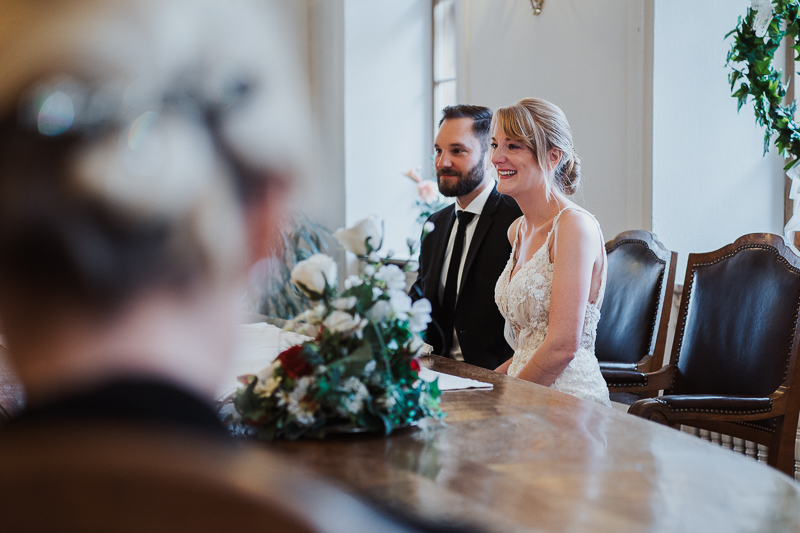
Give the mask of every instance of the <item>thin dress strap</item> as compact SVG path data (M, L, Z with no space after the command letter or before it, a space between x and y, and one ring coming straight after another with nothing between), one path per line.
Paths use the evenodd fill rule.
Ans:
M588 215L595 223L600 237L602 252L601 283L598 292L595 296L595 302L588 302L599 308L602 304L604 294L605 290L607 261L603 236L598 220L590 213L581 207L569 205L561 209L554 218L552 226L546 240L546 244L549 251L551 236L562 213L569 209L574 209Z
M562 213L568 209L576 207L577 206L570 206L568 205L561 209L554 218L552 224L551 228L549 231L545 241L545 245L549 251L551 248L551 237L553 233L559 219Z
M515 228L515 232L514 241L512 247L513 266L515 269L520 257L518 256L520 235L522 234L521 227L525 220L524 216L520 216L517 220L519 221Z

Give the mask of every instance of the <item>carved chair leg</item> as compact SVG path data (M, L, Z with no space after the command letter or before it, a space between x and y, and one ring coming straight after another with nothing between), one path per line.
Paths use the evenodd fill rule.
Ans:
M793 431L788 431L792 428L784 428L785 421L785 417L779 417L775 423L775 434L769 446L768 459L768 464L794 478L796 434L796 429Z

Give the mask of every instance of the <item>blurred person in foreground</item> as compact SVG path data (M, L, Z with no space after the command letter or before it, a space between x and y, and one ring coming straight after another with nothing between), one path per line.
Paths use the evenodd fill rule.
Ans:
M13 365L27 392L27 406L0 431L0 514L8 531L210 531L229 530L322 531L450 531L377 512L282 457L229 439L212 406L232 350L237 316L250 267L278 246L292 180L298 173L307 130L303 87L287 24L280 24L282 4L263 0L0 0L0 322Z
M299 160L291 149L304 134L303 89L283 32L264 3L199 0L152 0L107 2L88 0L36 2L0 0L0 321L13 364L26 390L27 408L9 426L62 419L157 422L225 434L211 406L232 349L237 313L249 266L276 247L289 191L289 176Z

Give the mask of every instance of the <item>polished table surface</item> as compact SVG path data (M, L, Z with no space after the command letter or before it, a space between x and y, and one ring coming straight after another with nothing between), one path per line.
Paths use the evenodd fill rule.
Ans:
M491 531L714 532L800 531L800 490L787 476L763 464L684 433L543 387L459 362L434 356L424 361L427 366L438 371L493 383L494 389L443 392L442 406L447 415L445 423L398 431L386 438L372 435L342 435L319 441L274 442L265 446L287 456L361 494L418 515L455 524L468 524Z

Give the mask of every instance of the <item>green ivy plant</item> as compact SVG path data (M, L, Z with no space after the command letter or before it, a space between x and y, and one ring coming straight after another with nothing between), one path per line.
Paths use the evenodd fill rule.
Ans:
M773 0L773 15L768 24L764 37L757 37L754 25L757 12L751 7L744 18L740 17L736 28L727 34L726 38L733 35L733 43L727 57L727 65L732 69L729 75L732 96L738 99L738 110L747 102L748 97L753 97L756 122L765 129L764 144L764 153L768 152L773 138L781 156L791 159L783 169L788 170L796 164L800 155L800 127L794 119L796 105L795 101L788 105L782 105L789 84L782 83L782 71L773 67L773 58L783 39L788 36L797 41L800 34L800 19L798 15L800 0ZM792 46L796 54L795 60L800 59L800 42Z

